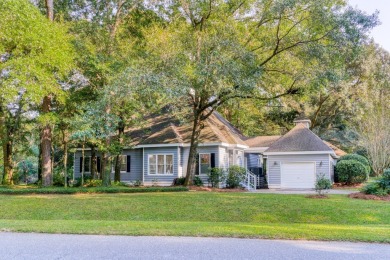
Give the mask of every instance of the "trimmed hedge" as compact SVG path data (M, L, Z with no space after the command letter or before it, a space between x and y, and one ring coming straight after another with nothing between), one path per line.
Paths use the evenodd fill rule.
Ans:
M356 184L364 182L367 178L368 174L368 170L367 166L358 161L354 160L342 160L337 163L335 168L338 179L338 181L343 182L347 184Z
M145 187L137 188L115 187L106 187L76 188L72 187L68 188L60 188L56 187L44 188L20 188L22 189L5 187L0 189L0 194L18 195L29 194L68 194L87 193L91 194L96 193L134 193L157 192L182 192L190 190L186 187Z
M359 162L366 166L367 166L369 172L371 168L369 160L365 157L361 155L355 154L348 154L343 156L337 161L350 160L354 160Z

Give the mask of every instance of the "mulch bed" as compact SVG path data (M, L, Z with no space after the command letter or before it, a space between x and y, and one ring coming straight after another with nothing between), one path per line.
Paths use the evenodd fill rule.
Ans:
M369 194L365 194L360 192L356 193L353 193L348 195L348 197L356 199L373 200L377 200L390 201L390 195L384 196L378 196Z
M241 192L246 191L245 189L241 188L232 189L224 188L215 188L203 186L190 186L189 189L191 191L199 191L216 192Z
M344 183L334 183L333 185L333 189L343 189L356 188L360 188L364 186L363 182L362 184L352 184L348 185Z

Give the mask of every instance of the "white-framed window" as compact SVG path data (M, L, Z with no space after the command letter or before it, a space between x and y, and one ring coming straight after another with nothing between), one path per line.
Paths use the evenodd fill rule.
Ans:
M173 154L149 154L148 157L148 170L149 174L156 175L173 174Z
M209 153L200 153L199 156L199 173L202 174L206 174L210 171L211 165L211 154Z
M121 155L119 158L121 167L120 170L122 172L127 172L127 155Z

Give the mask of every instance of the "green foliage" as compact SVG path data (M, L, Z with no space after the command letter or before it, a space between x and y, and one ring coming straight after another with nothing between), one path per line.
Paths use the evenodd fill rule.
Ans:
M317 177L315 185L315 189L318 194L319 195L323 195L326 190L328 190L332 188L332 184L330 180L327 177L326 178L324 173L320 173L322 174L317 175Z
M377 180L369 183L362 188L362 192L367 194L371 194L379 196L385 196L389 194L390 194L390 169L386 169L381 177Z
M341 157L340 157L338 161L349 160L354 160L358 161L364 165L368 166L369 168L370 166L369 160L365 157L361 155L357 154L348 154L346 155L345 155Z
M6 88L6 92L2 93L3 97L11 99L17 95L21 88L25 88L25 92L29 98L29 102L39 104L44 96L50 94L56 94L59 101L64 100L60 97L63 93L59 84L59 80L63 79L70 72L74 65L73 60L74 54L70 36L66 33L67 29L63 24L56 23L52 23L45 17L27 0L14 1L10 0L5 0L0 2L0 38L0 53L6 57L4 61L0 63L0 71L4 70L8 70L8 75L0 80L1 89Z
M342 160L337 163L335 168L335 172L338 176L338 180L347 184L355 184L364 182L366 180L368 172L367 167L360 162L355 160Z
M246 169L242 167L238 166L233 166L229 167L227 176L226 180L226 184L227 188L235 188L239 187L241 182L244 180L246 172Z
M58 188L52 187L54 188L30 188L18 189L0 188L0 194L20 195L23 194L66 194L89 193L134 193L155 192L177 192L188 191L188 188L184 187L147 187L141 188L119 187L96 187L68 188L56 187Z
M89 180L85 181L84 187L98 187L102 186L102 180L94 179L87 179ZM118 186L117 184L116 186Z
M129 185L127 183L115 181L111 183L112 186L123 187L128 187Z
M208 178L208 182L211 187L214 187L219 188L219 185L225 181L225 171L223 168L219 168L215 167L216 168L211 168L211 169L207 174Z
M141 180L137 180L133 182L133 186L137 187L142 186L142 181Z
M199 176L195 176L193 180L193 184L196 186L203 186L204 185L202 180Z
M185 177L178 177L180 178L175 178L173 182L173 185L177 186L181 186L184 185L185 181Z

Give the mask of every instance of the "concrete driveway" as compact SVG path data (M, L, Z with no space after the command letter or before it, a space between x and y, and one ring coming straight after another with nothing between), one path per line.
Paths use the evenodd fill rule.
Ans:
M313 189L260 189L251 192L259 193L278 194L316 194L316 191ZM335 189L330 189L326 194L342 194L347 195L349 194L358 192L358 190Z
M124 259L222 259L226 260L231 259L312 259L321 260L338 259L349 260L390 259L390 244L336 242L328 242L248 239L224 238L163 237L142 237L118 236L72 235L50 234L8 233L0 233L0 259Z

